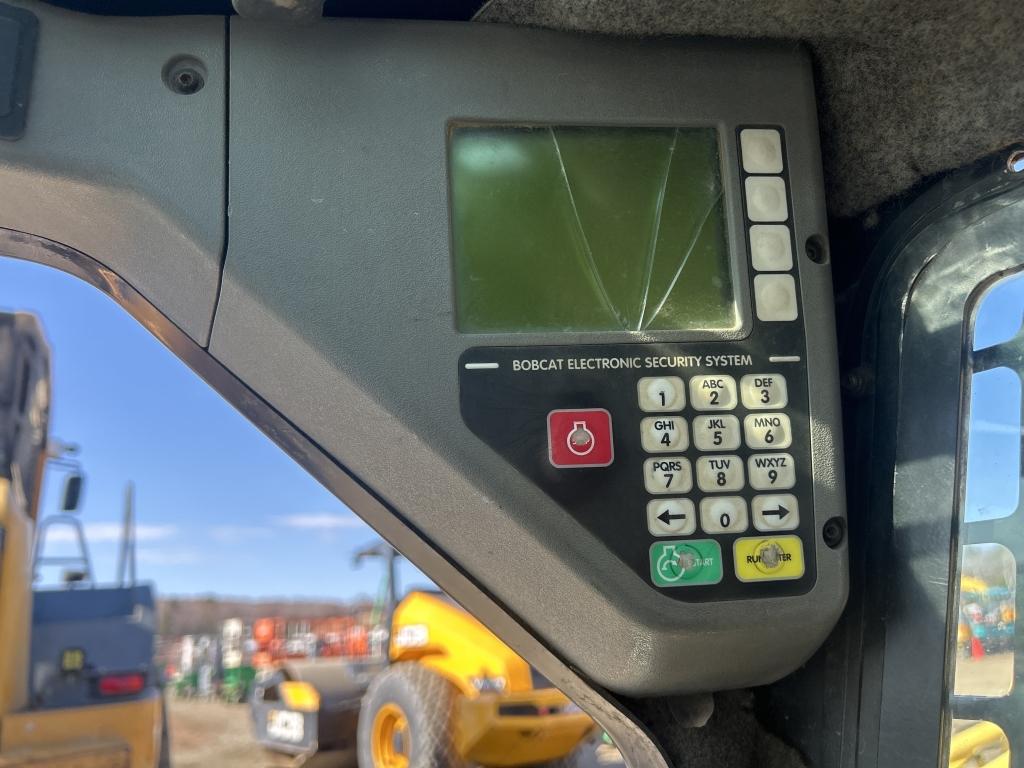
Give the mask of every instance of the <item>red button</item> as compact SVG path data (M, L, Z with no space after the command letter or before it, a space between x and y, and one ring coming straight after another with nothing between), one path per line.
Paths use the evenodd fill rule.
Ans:
M600 467L611 465L614 457L610 412L603 409L587 409L583 410L564 409L552 411L547 415L549 458L552 465L557 468Z

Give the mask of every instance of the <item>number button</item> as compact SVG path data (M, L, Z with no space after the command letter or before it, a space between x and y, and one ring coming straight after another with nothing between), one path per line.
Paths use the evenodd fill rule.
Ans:
M687 535L693 534L696 529L696 515L693 501L681 497L680 499L667 499L650 501L647 506L647 519L649 532L654 536L664 536Z
M685 419L679 416L666 416L662 417L646 417L641 422L641 439L644 450L649 453L655 453L685 450L688 446L688 431Z
M751 410L760 410L784 408L788 403L788 392L785 378L777 374L750 374L742 377L740 381L740 390L743 406Z
M706 492L741 490L744 486L744 473L742 460L737 456L703 456L698 458L696 464L697 482L700 489Z
M740 423L737 417L730 415L723 415L719 416L697 416L692 421L694 445L701 451L726 451L738 449L741 443Z
M790 454L786 453L752 454L748 460L748 476L751 487L756 490L785 490L793 488L796 480L794 459Z
M752 501L753 519L754 528L763 532L794 530L799 526L800 519L798 502L795 496L791 494L756 495Z
M687 493L692 489L692 472L689 460L684 457L665 457L646 460L644 464L644 478L646 490L652 494L664 494Z
M646 412L672 412L681 411L685 405L685 387L682 379L678 377L654 377L640 379L637 386L639 407Z
M701 411L722 411L735 409L737 402L737 392L735 379L731 376L721 375L704 375L693 377L690 381L690 400L695 409Z
M784 449L791 445L792 439L790 419L786 414L778 413L767 413L763 414L749 414L744 419L744 429L746 444L752 449Z
M741 533L747 530L749 525L746 501L742 497L734 496L724 496L701 499L700 506L701 527L703 531L710 534L731 533Z

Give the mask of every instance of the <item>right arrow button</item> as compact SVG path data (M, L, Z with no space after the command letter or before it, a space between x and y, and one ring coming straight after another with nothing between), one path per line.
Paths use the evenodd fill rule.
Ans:
M754 496L751 506L753 515L753 525L758 531L767 532L795 530L799 525L800 520L798 503L794 494L767 494Z

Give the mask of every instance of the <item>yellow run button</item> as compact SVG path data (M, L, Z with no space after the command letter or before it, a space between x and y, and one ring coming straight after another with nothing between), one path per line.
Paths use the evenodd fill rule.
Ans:
M802 543L798 536L785 536L740 538L734 542L734 559L737 578L744 582L775 580L789 580L801 578L805 571Z

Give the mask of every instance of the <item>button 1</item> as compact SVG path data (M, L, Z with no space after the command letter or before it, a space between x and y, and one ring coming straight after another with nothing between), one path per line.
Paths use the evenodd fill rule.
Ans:
M780 174L783 170L783 159L780 132L773 129L742 129L740 133L740 140L743 168L747 173L758 174Z
M788 217L788 207L785 184L784 180L780 177L746 177L745 182L747 213L750 221L758 223L763 222L785 222Z
M734 533L742 533L748 529L748 515L746 502L742 497L734 496L710 497L701 500L700 505L701 528L703 532L711 534Z
M782 535L784 536L740 538L734 542L734 561L737 578L743 582L798 579L804 575L804 563L802 541L795 535Z
M647 522L650 535L661 537L666 536L690 535L696 531L696 514L693 502L687 498L653 500L647 504Z
M695 416L692 422L694 444L700 451L721 451L736 450L741 445L741 432L738 417L731 415L716 415L714 416Z
M799 525L800 519L798 502L795 496L791 494L756 495L752 500L753 522L755 529L765 532L795 530Z
M639 379L637 387L639 405L642 411L651 412L668 412L681 411L685 405L685 387L682 379L678 377L651 377Z
M768 453L766 454L753 454L748 459L748 476L751 487L756 490L786 490L794 487L796 480L794 459L789 453Z
M788 448L792 441L791 426L789 416L781 413L766 413L764 414L751 414L746 416L743 423L746 443L748 447L755 449L781 449Z
M714 374L697 376L690 379L690 401L694 409L701 411L731 410L737 406L737 392L735 379L731 376Z
M761 274L754 277L754 288L755 308L758 319L764 322L787 321L797 320L798 314L795 280L790 274Z
M744 484L744 473L742 460L737 456L701 456L696 461L697 482L700 489L705 492L742 490Z
M657 587L674 587L716 584L721 581L723 571L721 549L719 543L710 539L698 540L655 542L649 550L649 556L651 580Z
M778 374L749 374L742 377L740 381L740 394L744 407L753 410L759 410L783 408L788 404L788 391L786 379Z
M788 271L793 268L793 253L791 235L788 226L776 224L757 224L751 226L749 234L750 238L751 262L755 271L781 272Z
M547 417L548 435L548 451L550 463L557 468L579 468L608 466L612 463L614 456L611 419L610 413L604 409L558 409L550 412Z
M680 416L645 417L641 422L641 436L642 446L645 451L650 453L669 452L679 450L685 450L688 446L688 433L686 420Z
M659 494L688 493L692 488L692 472L689 460L684 457L665 457L649 459L644 462L644 480L646 489L649 493Z

